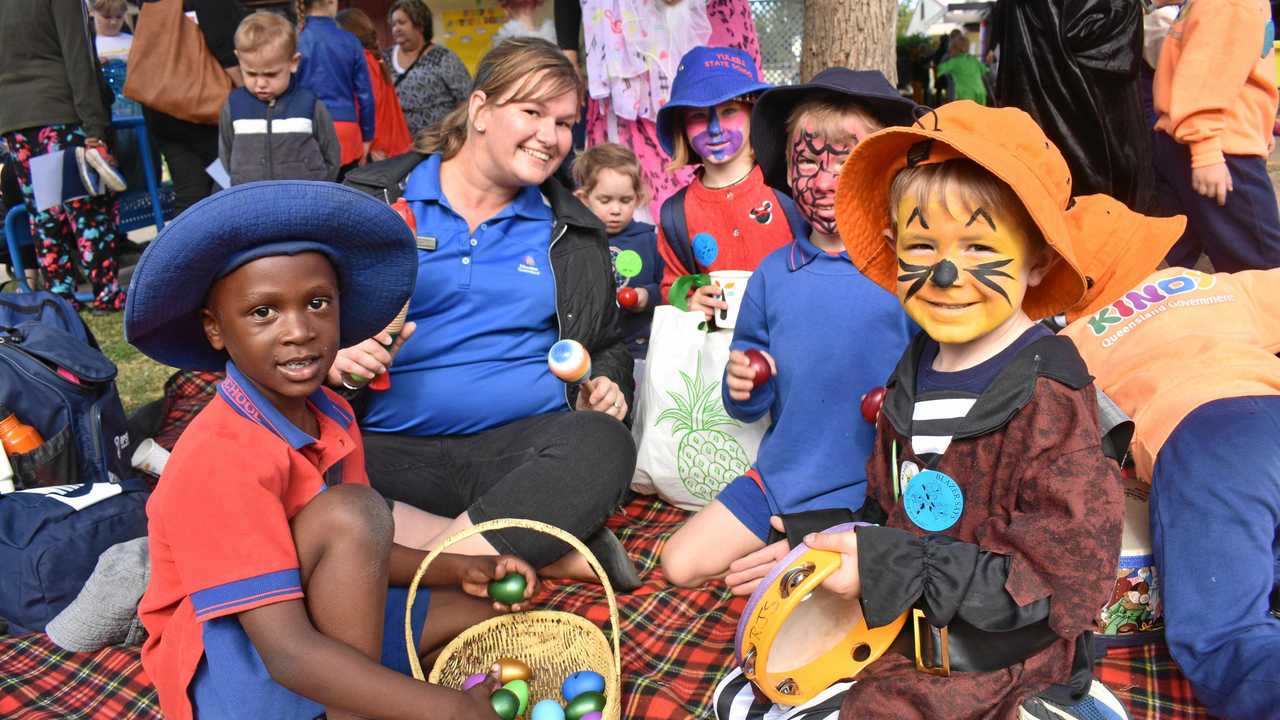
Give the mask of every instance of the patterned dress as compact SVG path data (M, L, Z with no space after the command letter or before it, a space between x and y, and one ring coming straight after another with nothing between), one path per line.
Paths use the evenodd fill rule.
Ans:
M396 92L403 110L410 134L414 136L439 121L465 99L470 91L472 79L465 65L455 53L441 45L431 44L426 49L417 62L402 71L397 67L395 59L395 47L386 50L383 54L395 73Z

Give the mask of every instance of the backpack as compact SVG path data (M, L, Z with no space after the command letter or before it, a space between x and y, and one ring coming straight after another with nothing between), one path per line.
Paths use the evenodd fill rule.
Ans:
M50 293L0 293L0 402L23 422L34 426L45 442L29 453L10 455L17 488L69 484L118 482L133 475L131 464L132 446L125 413L114 382L118 370L97 347L92 336L68 302Z
M113 545L147 535L146 505L150 486L141 478L131 478L119 483L103 483L36 488L0 496L0 617L7 621L10 633L39 632L78 595L102 554Z
M660 222L663 234L668 244L686 270L692 273L702 270L695 257L690 239L685 210L685 200L689 186L685 185L662 204L660 211ZM785 194L773 190L778 207L782 210L794 238L807 237L810 229L808 224L791 198Z

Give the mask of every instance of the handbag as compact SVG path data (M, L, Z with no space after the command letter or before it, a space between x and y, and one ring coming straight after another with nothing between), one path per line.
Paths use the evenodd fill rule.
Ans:
M666 305L655 308L644 378L639 392L633 427L637 448L637 464L631 487L639 493L656 494L685 510L698 510L716 496L723 487L750 468L770 421L769 414L749 424L732 419L725 411L721 394L721 382L733 334L732 329L707 330L703 314Z
M215 125L232 89L231 79L208 49L201 30L183 11L182 0L156 0L142 4L137 33L129 52L124 95L154 110L194 123Z

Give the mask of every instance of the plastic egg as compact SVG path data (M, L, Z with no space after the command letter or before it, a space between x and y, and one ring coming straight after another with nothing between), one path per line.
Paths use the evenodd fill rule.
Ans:
M526 579L520 572L512 572L497 580L490 581L487 586L488 597L496 602L508 605L513 605L523 600L526 587Z
M570 701L585 692L603 693L605 688L605 680L601 674L585 670L572 673L563 682L561 688L562 694L566 701Z
M492 674L504 685L513 680L523 680L527 682L531 679L532 673L528 665L514 658L505 657L497 660L492 667Z
M579 720L602 720L603 716L602 712L598 711L594 711L582 716Z
M512 720L516 717L519 706L519 700L517 696L509 690L504 688L500 688L493 693L490 697L491 706L496 714L503 720Z
M531 713L530 720L565 720L565 716L563 708L554 700L547 699L541 701L534 705Z
M576 340L566 339L555 342L548 353L548 365L550 370L554 375L567 383L578 383L588 378L591 372L591 359L584 346Z
M489 676L485 673L476 673L466 678L462 685L462 690L468 690L484 681Z
M605 706L605 696L598 692L585 692L578 695L565 706L566 720L580 720L589 713L603 710Z
M519 701L517 715L523 715L528 706L530 693L527 682L523 680L512 680L504 685L503 688L513 693Z

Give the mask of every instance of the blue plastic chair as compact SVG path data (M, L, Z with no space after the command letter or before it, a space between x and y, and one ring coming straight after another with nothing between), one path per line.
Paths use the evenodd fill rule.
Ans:
M5 216L4 227L4 234L14 276L20 291L25 292L33 291L26 281L26 269L22 260L21 248L25 246L34 246L34 241L31 235L29 217L25 205L19 205L10 209ZM90 302L95 298L91 292L78 292L74 295L79 302Z

